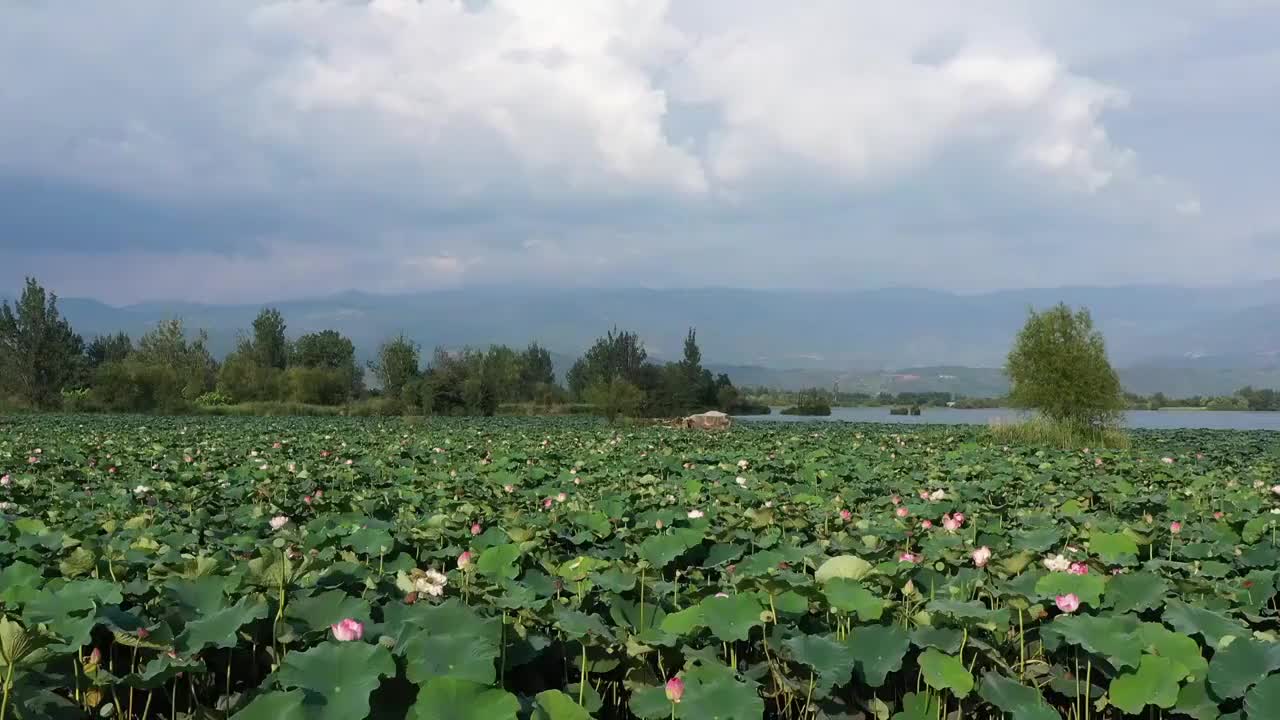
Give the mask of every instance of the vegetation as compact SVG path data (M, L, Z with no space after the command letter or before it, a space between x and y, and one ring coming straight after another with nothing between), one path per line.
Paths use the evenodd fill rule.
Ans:
M6 302L0 304L0 389L6 390L35 408L56 407L60 402L60 390L75 383L83 369L84 343L58 311L56 294L48 293L32 279L28 279L22 294L12 307Z
M780 414L787 415L814 416L829 416L831 412L830 397L825 391L817 388L801 391L797 396L795 405L782 410Z
M1019 421L993 421L989 427L991 437L996 442L1010 445L1027 446L1045 446L1062 449L1086 447L1121 449L1130 447L1129 435L1121 429L1107 427L1097 428L1056 421L1041 416Z
M709 435L654 426L620 432L591 419L367 420L348 418L94 418L32 415L0 421L0 717L269 720L390 718L702 719L821 718L975 719L1280 717L1274 633L1278 557L1273 536L1278 445L1268 433L1135 432L1133 450L1004 447L979 429L764 424Z
M1066 305L1061 304L1042 312L1032 311L1025 325L1018 335L1008 358L1006 371L1011 383L1010 402L1015 407L1035 410L1050 421L1071 427L1073 432L1102 431L1119 425L1125 405L1118 377L1108 361L1102 336L1093 326L1089 312L1083 309L1073 313Z

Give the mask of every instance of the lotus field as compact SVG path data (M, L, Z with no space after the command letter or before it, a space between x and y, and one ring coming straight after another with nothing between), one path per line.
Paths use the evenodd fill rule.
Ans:
M1280 719L1280 608L1277 603L1280 442L1268 433L1137 432L1128 451L1057 450L993 445L982 428L756 424L716 434L651 426L615 429L586 419L447 421L32 416L0 420L0 718L147 718L504 720L837 718L866 720L1168 718Z

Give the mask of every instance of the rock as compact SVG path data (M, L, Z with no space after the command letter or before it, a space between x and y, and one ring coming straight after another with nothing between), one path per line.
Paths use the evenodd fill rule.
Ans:
M718 411L709 411L704 413L691 415L684 419L684 427L689 428L707 430L715 430L728 429L732 423L731 417L726 414Z

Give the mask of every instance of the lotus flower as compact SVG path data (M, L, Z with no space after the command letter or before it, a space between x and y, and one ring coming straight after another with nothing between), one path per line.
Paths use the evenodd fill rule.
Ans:
M705 516L704 515L703 511L697 509L693 509L688 512L687 517L690 519L699 519Z
M925 530L930 530L934 526L931 520L926 519L921 522L921 528Z
M1280 495L1280 484L1276 485L1271 486L1271 491L1273 494Z
M961 512L957 512L952 515L953 518L958 524L963 525L967 517Z
M335 639L341 642L357 641L362 639L364 627L362 623L350 618L346 618L335 624L331 625L331 630Z
M746 487L748 483L747 478L740 476L738 476L735 481L738 486L742 487Z
M899 562L915 563L919 561L919 556L915 554L908 552L903 552L899 557Z
M671 703L675 704L680 702L685 690L685 683L678 677L673 677L667 681L665 688L665 693L667 698Z
M1224 517L1224 513L1221 511L1217 511L1213 513L1214 520L1215 519L1220 520Z
M553 504L553 499L549 497L543 501L543 509L550 509Z
M745 459L740 459L737 464L738 468L745 469L749 466L749 462Z
M899 518L906 518L910 513L908 508L904 506L899 506L895 511L896 516Z
M1073 613L1079 608L1080 600L1078 596L1073 593L1068 593L1070 594L1057 596L1054 601L1059 610L1065 613Z
M470 533L474 536L480 535L482 532L482 526L478 523L473 523L470 528Z
M1051 558L1046 558L1043 562L1044 566L1051 572L1064 572L1068 571L1072 562L1060 554Z
M1068 573L1074 575L1086 575L1089 571L1087 563L1074 562L1070 564L1067 570Z
M931 501L940 501L946 499L946 494L944 490L940 489L930 494L928 499Z
M957 531L960 527L960 522L959 522L949 514L943 516L943 526L946 531L951 532Z
M1175 460L1171 457L1164 457L1161 461L1165 464L1173 464Z
M6 474L0 477L0 487L7 487L11 485L11 479L10 475Z
M1170 532L1175 535L1180 533L1182 530L1182 524L1177 521L1173 521L1170 525Z
M566 493L562 492L556 496L556 501L562 503L567 501L568 497Z
M851 518L851 512L847 509L842 509L839 514L842 521L848 522Z
M976 567L983 568L988 562L992 556L991 550L987 546L983 546L976 549L972 552L973 561Z
M470 551L464 551L457 557L457 567L461 570L466 570L470 567L472 558Z
M899 505L901 502L901 496L894 494L890 499L893 505Z
M272 530L277 531L279 530L289 523L290 518L286 516L280 515L281 516L276 516L270 519L269 523Z
M133 493L140 496L151 492L151 487L143 485L138 485L133 489Z
M514 493L514 484L506 484L503 488L504 492L509 493Z

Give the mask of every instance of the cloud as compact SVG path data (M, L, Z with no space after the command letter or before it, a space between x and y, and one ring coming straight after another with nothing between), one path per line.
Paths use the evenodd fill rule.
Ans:
M127 299L321 293L340 286L392 291L479 282L806 285L956 284L957 266L968 267L964 284L1202 279L1207 241L1253 254L1208 268L1225 282L1247 279L1270 255L1248 239L1278 223L1265 197L1278 188L1274 170L1256 170L1238 194L1198 149L1211 141L1239 145L1269 136L1262 128L1231 134L1232 123L1274 98L1238 78L1240 67L1270 68L1276 60L1263 39L1280 26L1280 7L1266 0L1219 3L1144 0L1120 7L1098 2L1001 0L922 6L819 0L793 10L762 0L411 0L173 3L144 0L124 5L19 2L0 8L0 187L24 188L0 199L0 285L40 268L71 292ZM73 265L91 252L132 279L126 288L107 289ZM1207 100L1179 96L1156 62L1184 69ZM193 285L156 277L162 267L184 268L203 279ZM1197 128L1175 119L1210 106L1219 120ZM1198 262L1174 261L1154 275L1149 256L1173 251ZM1181 102L1176 118L1152 109Z

